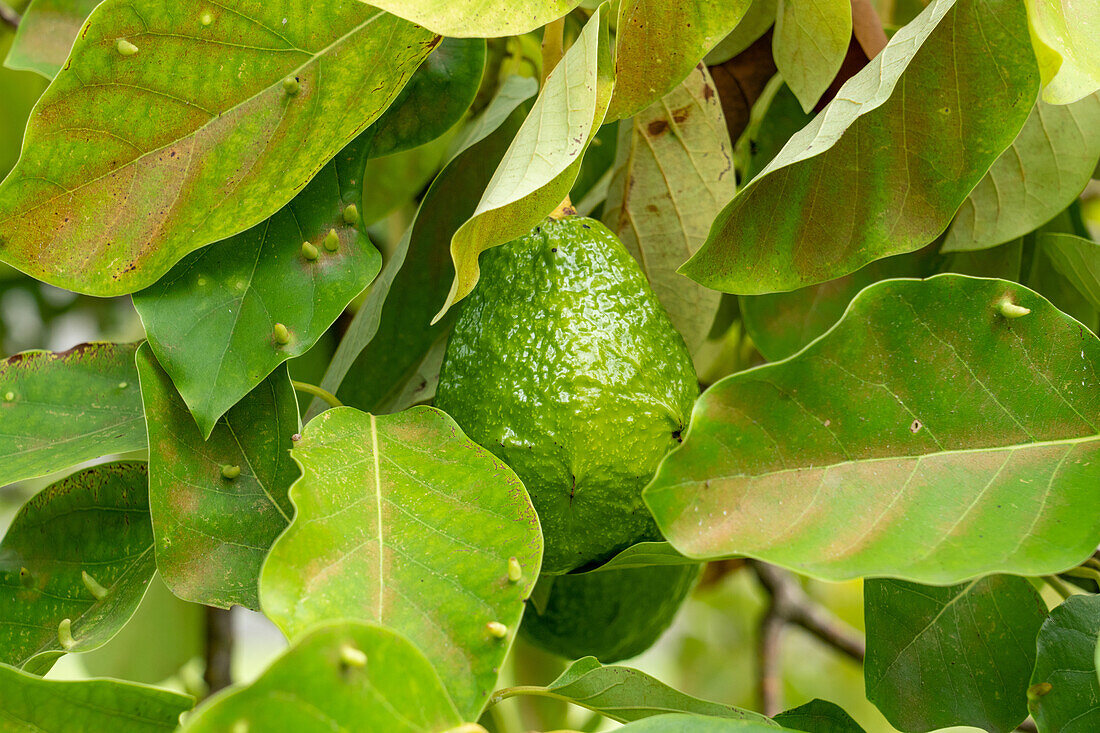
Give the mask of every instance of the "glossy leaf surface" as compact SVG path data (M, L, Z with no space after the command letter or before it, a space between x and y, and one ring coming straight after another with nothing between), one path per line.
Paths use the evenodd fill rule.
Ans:
M948 584L999 571L1034 576L1067 569L1091 554L1100 538L1100 517L1080 509L1091 504L1100 481L1100 343L1096 336L1025 287L1003 281L944 274L927 280L888 280L869 287L853 301L841 323L790 359L737 374L715 384L698 400L684 444L667 456L644 495L665 537L685 555L702 559L745 554L825 580L884 575L933 584ZM1001 313L1005 300L1030 312L1015 319ZM1048 542L1050 531L1057 531L1059 543Z
M607 117L609 121L630 117L655 103L680 85L702 58L736 27L751 4L751 0L622 0L619 9L615 46L615 89Z
M471 292L479 279L478 258L481 252L512 240L528 232L554 210L568 194L577 176L585 149L603 121L613 88L612 61L608 42L607 3L595 11L577 40L549 75L534 106L508 149L485 190L473 215L452 237L451 252L456 272L449 295L436 320L441 319L448 309Z
M261 575L261 598L265 613L290 636L297 636L312 625L330 618L353 618L377 622L404 634L420 648L441 674L461 714L469 720L477 716L494 683L541 565L542 543L537 518L521 482L509 468L467 438L447 415L433 408L417 407L396 415L375 416L347 407L326 411L309 423L291 454L303 469L303 477L291 488L290 497L297 511L293 522L272 548ZM513 583L508 577L509 557L518 558L523 578ZM495 621L506 626L505 638L496 637L487 625Z
M944 243L945 252L986 248L1025 235L1051 219L1069 205L1083 190L1100 158L1100 92L1069 105L1055 105L1039 102L1012 144L997 160L964 202L950 228Z
M276 213L330 159L381 113L440 39L430 32L358 2L296 0L288 7L253 0L235 4L232 10L140 0L107 0L96 9L76 42L67 70L60 73L34 108L19 163L0 187L0 258L35 277L68 289L98 295L128 294L151 284L187 253L252 227ZM374 62L383 53L387 63Z
M1023 125L1037 93L1038 72L1030 50L1024 9L1014 0L935 0L917 19L897 32L874 60L842 86L836 98L788 143L770 165L738 194L714 222L706 245L680 270L703 285L740 294L759 294L793 289L843 276L874 260L920 248L941 234L962 202ZM952 58L967 58L965 66L945 63ZM982 98L980 106L963 101Z
M192 697L165 690L116 680L100 679L73 681L46 680L5 665L0 665L0 697L3 701L3 730L12 733L74 733L115 730L137 733L171 732L177 729L180 715L191 708L194 702Z
M9 68L33 71L49 79L53 79L65 63L75 40L88 16L102 0L33 0L23 14L10 50L3 64Z
M223 733L227 731L294 731L298 733L327 733L331 731L382 731L397 733L438 733L459 726L460 718L430 663L409 641L388 629L356 622L344 622L322 626L304 636L249 685L228 690L205 703L181 730L185 733Z
M144 419L134 363L135 344L89 343L64 352L33 351L20 353L0 362L0 438L8 448L0 456L0 485L51 473L96 457L144 448L146 444Z
M293 436L298 430L298 405L286 368L280 368L245 397L218 422L205 441L165 372L146 345L138 351L137 360L150 434L150 509L156 537L156 562L166 584L182 599L224 608L234 604L259 609L258 582L260 568L271 545L294 513L286 492L300 473L289 456ZM230 478L223 474L224 467L236 467L240 473Z
M722 294L696 284L676 271L706 240L709 223L733 195L736 185L730 144L725 119L710 75L701 64L673 91L631 119L620 123L617 162L603 217L638 262L691 352L705 340Z
M133 301L142 319L154 353L182 395L204 436L208 436L219 418L283 362L309 351L354 297L366 287L381 269L381 256L358 225L349 225L343 218L348 204L359 205L364 185L363 175L370 144L368 131L329 162L291 202L271 218L249 230L189 255L156 284L134 295ZM289 333L289 343L279 343L272 334L276 323L282 323ZM302 252L306 241L314 248L316 259L308 259ZM330 245L330 232L336 232L336 244Z
M147 472L144 463L122 462L90 467L51 485L27 502L13 520L0 545L0 662L43 675L63 653L93 650L111 639L135 612L155 570L153 536L148 509ZM64 618L69 620L69 636L63 646L59 628ZM84 572L95 582L85 581Z
M849 0L779 0L773 39L773 51L777 67L805 111L810 112L816 105L839 71L848 49L852 31L852 8Z
M1100 728L1100 686L1095 659L1098 635L1100 631L1100 595L1071 596L1051 612L1038 635L1036 664L1031 679L1032 686L1027 705L1041 733L1084 733Z
M989 731L1013 731L1027 716L1026 693L1035 659L1035 639L1048 613L1044 601L1026 578L995 574L957 586L937 587L892 580L868 580L864 586L865 618L867 626L867 654L865 669L867 696L900 731L922 731L966 724Z

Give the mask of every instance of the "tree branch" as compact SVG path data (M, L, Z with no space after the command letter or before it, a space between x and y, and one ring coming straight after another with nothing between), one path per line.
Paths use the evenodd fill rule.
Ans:
M785 571L758 561L750 560L750 564L762 586L770 594L774 611L783 621L799 626L823 642L860 663L864 660L866 649L865 642L858 633L829 611L815 602Z
M203 677L208 689L207 694L211 695L232 684L231 663L234 640L231 611L207 606L205 610L206 633L205 638L205 652L206 666Z
M22 17L14 10L4 2L0 1L0 21L14 29L18 28Z
M778 605L773 599L760 622L757 641L757 668L758 696L761 710L767 717L773 717L783 710L781 666L781 649L782 633L786 622L778 611Z

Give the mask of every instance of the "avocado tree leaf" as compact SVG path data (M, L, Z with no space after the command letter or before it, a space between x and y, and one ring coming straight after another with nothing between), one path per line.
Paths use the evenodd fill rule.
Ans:
M943 247L944 251L960 251L986 248L1024 235L1048 221L1074 201L1088 182L1100 158L1100 91L1069 105L1054 105L1039 101L1011 146L1001 155L963 203L948 231Z
M766 717L757 713L732 706L699 699L681 692L638 670L623 666L604 666L594 657L588 656L575 661L555 680L545 687L506 688L493 696L494 703L518 694L541 696L565 701L588 709L621 723L674 712L694 713L721 718L731 718L770 723Z
M736 187L731 144L719 100L706 67L699 64L679 86L628 121L621 122L616 165L603 217L641 266L655 292L693 354L709 333L721 296L719 292L701 286L676 272L707 238L709 224L732 196Z
M812 111L839 71L848 49L852 33L852 8L849 0L779 0L773 38L773 52L778 70L806 112Z
M65 63L75 40L87 18L102 0L32 0L22 16L4 65L11 69L33 71L49 79L53 79Z
M1096 44L1095 31L1100 25L1100 8L1093 3L1079 3L1072 0L1026 0L1036 54L1039 60L1044 82L1043 99L1051 104L1065 104L1073 102L1100 89L1100 45Z
M322 620L333 618L362 619L380 623L409 637L445 678L451 695L464 719L476 719L495 682L541 565L542 541L537 517L521 482L507 466L465 436L451 418L434 408L417 407L396 415L374 416L346 406L324 412L307 425L291 454L304 473L289 491L297 515L273 546L261 573L260 592L264 613L292 638ZM511 557L516 558L523 573L518 582L508 580Z
M446 160L449 144L457 130L452 131L417 147L381 157L373 157L367 161L362 174L363 178L372 182L369 195L364 196L359 212L363 223L368 226L376 223L403 206L415 204L418 196L432 181Z
M366 132L325 166L307 186L273 217L249 230L189 255L156 283L133 296L134 305L142 319L152 350L180 393L205 437L209 436L219 418L282 363L309 350L354 299L381 270L381 258L357 219L352 224L345 220L346 206L360 203L369 142ZM289 333L289 342L282 345L272 333L276 323L282 323ZM305 242L313 248L314 260L303 251Z
M567 14L583 0L371 0L372 5L421 25L441 35L452 37L499 37L525 34Z
M147 445L144 420L134 361L136 344L85 343L65 352L31 351L20 353L0 362L0 437L6 448L0 454L0 485L48 474L97 457L142 449Z
M1039 246L1048 256L1056 269L1075 287L1094 309L1100 310L1100 243L1070 234L1049 232L1039 234L1036 239Z
M455 232L450 246L456 272L450 292L442 309L435 317L435 323L456 303L472 291L479 278L478 258L481 252L512 240L528 232L554 210L568 194L578 174L585 149L604 120L613 87L612 61L608 39L608 5L604 3L596 9L579 36L547 78L538 98L484 191L472 217Z
M592 573L646 567L657 565L672 565L695 564L699 561L681 555L669 542L642 542L633 545L623 550L604 563L583 572Z
M752 0L748 8L734 29L713 48L704 59L707 66L714 66L722 64L743 52L773 26L777 15L778 0Z
M4 702L4 731L21 732L77 733L81 731L125 730L129 733L169 733L177 729L180 715L195 705L192 697L167 690L118 680L100 679L74 681L45 679L0 663L0 697Z
M994 572L1039 576L1073 567L1093 551L1100 540L1100 517L1088 510L1100 478L1100 339L1035 293L1015 283L945 273L927 280L887 280L864 289L835 327L790 359L732 375L711 387L697 402L684 443L665 458L643 495L664 536L683 554L699 559L746 555L827 580L884 575L931 584L951 584ZM1056 527L1058 543L1046 537Z
M371 157L388 156L418 147L440 137L461 120L475 98L482 79L486 58L486 41L481 39L444 38L437 49L422 63L385 113L369 128Z
M274 661L257 679L245 686L235 686L209 699L187 720L180 733L281 730L302 733L327 733L334 730L353 731L392 731L396 733L440 733L457 727L462 721L432 665L410 641L389 629L348 620L315 627Z
M1014 730L1028 715L1026 693L1035 659L1035 639L1048 613L1044 601L1028 580L1018 576L992 575L955 586L938 587L893 580L868 580L864 587L864 612L867 629L867 655L864 668L867 696L898 730L923 731L965 725L1003 733Z
M819 283L853 272L872 260L921 248L942 232L962 202L1023 125L1037 95L1038 73L1028 38L1025 12L1015 0L934 0L918 18L897 32L882 52L842 86L836 98L788 143L764 170L739 192L714 222L707 242L680 271L706 286L740 294L764 294ZM945 65L945 59L966 58L966 64ZM982 99L980 106L965 100Z
M677 713L673 714L657 715L632 722L619 729L628 733L781 733L789 729L781 728L771 721L747 720L706 716L693 714Z
M615 50L615 90L606 116L609 121L627 118L647 108L675 90L699 63L701 59L737 26L750 6L752 0L622 0L617 20Z
M826 700L815 699L807 703L774 716L773 720L786 729L808 733L865 733L864 729L844 710L836 704Z
M1037 657L1028 694L1028 709L1042 733L1084 733L1100 728L1100 682L1098 678L1096 658L1097 637L1100 632L1100 595L1075 595L1052 610L1041 628L1037 642Z
M156 561L164 581L179 598L225 609L235 604L259 610L258 579L261 566L272 543L288 524L293 511L286 493L299 473L289 454L293 435L298 432L298 405L286 368L279 368L220 419L207 439L200 433L169 378L147 345L143 345L136 356L148 421L150 457L150 510L156 537ZM230 478L223 475L223 467L237 467L239 474Z
M253 0L225 9L163 3L156 0L107 0L96 8L77 40L66 69L59 73L31 113L20 161L0 187L0 259L48 283L96 296L130 293L152 284L183 256L203 246L249 229L277 213L317 172L322 162L330 159L381 114L440 39L428 31L359 2L295 0L289 7Z
M452 158L426 192L413 223L387 260L383 270L354 317L329 364L321 385L351 406L376 413L390 412L395 400L437 343L443 343L453 323L453 314L428 328L437 303L444 298L451 280L449 244L454 233L473 212L481 193L524 118L517 109L537 92L536 80L515 75L508 77L485 110L452 141ZM310 418L321 410L318 402L309 411Z
M91 650L103 645L120 630L136 610L156 569L148 506L147 471L144 462L117 462L87 468L47 487L21 507L0 544L0 662L43 675L63 653ZM62 631L63 620L70 620Z

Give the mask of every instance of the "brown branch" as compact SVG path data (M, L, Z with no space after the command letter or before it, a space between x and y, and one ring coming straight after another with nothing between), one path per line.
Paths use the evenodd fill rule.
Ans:
M22 17L14 10L4 2L0 2L0 21L1 21L14 29L18 28Z
M207 694L211 695L232 684L231 664L234 641L231 611L212 607L205 607L206 632L205 637L205 651L206 667L204 673L204 680L208 686Z
M761 584L771 597L775 613L786 622L799 626L824 643L843 653L859 663L863 662L866 651L865 642L859 634L825 608L816 603L784 570L750 559L749 563Z
M786 622L778 610L778 604L772 600L760 622L757 641L757 678L760 709L767 717L773 717L783 710L781 664L782 635Z

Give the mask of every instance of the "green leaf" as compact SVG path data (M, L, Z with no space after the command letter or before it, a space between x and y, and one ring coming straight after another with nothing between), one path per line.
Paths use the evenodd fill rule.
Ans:
M1087 733L1100 729L1100 692L1095 655L1097 635L1100 630L1100 596L1092 595L1073 596L1051 611L1038 636L1036 662L1028 695L1028 707L1041 733Z
M773 720L787 729L809 733L865 733L864 729L844 710L834 703L820 699L815 699L800 706L774 716Z
M260 677L247 686L232 688L208 700L183 726L182 733L224 733L228 731L294 731L298 733L327 733L331 731L383 731L395 733L435 733L457 727L461 720L430 662L409 641L391 630L356 622L341 622L316 628L280 656Z
M138 350L137 359L150 436L150 508L156 536L156 560L163 579L175 595L186 600L224 608L237 604L253 609L259 609L258 580L261 564L275 539L285 528L294 512L286 493L299 474L288 453L298 426L298 404L285 367L279 369L247 395L218 422L205 441L165 372L146 345Z
M1027 0L1025 4L1027 8L1037 56L1043 73L1043 99L1054 104L1071 103L1100 89L1100 48L1095 39L1095 29L1100 27L1100 8L1093 3L1071 3L1064 0Z
M582 0L372 0L373 5L424 26L444 36L461 37L499 37L525 34L569 13Z
M615 90L607 115L608 120L624 119L642 111L670 93L686 79L702 58L737 26L750 6L752 0L621 0L617 22L615 48Z
M674 549L669 542L641 542L626 548L601 565L583 572L590 573L646 567L657 565L671 565L696 564L696 560L685 557Z
M435 318L437 323L453 305L471 292L479 279L478 258L481 252L512 240L528 232L554 210L568 194L578 174L585 149L604 119L613 87L612 62L608 40L608 7L606 2L596 10L576 41L549 75L537 100L486 188L472 217L458 229L450 243L456 274L445 304Z
M813 117L803 111L800 103L788 85L782 84L775 92L758 124L752 125L749 130L750 142L748 148L748 158L745 165L745 178L751 180L764 170L785 145L791 137L808 124Z
M837 98L791 139L769 166L739 193L714 222L707 242L680 271L706 286L740 294L759 294L793 289L845 276L873 260L921 248L943 231L962 202L1023 125L1037 94L1038 75L1027 34L1025 12L1015 0L935 0L917 19L897 32L883 51L840 89ZM945 69L944 59L965 58L967 63ZM980 106L965 100L982 99Z
M702 343L710 330L722 294L703 287L679 274L676 269L706 241L708 225L732 196L736 187L730 141L721 105L708 72L701 64L677 88L629 121L621 122L616 171L609 190L604 219L640 264L654 290L693 354Z
M486 61L486 42L482 39L445 38L437 49L421 65L387 111L370 127L369 134L371 139L370 152L373 157L387 156L415 148L440 137L460 121L474 100L480 85Z
M780 728L769 721L743 720L684 714L670 714L655 716L632 722L619 729L627 733L781 733L787 729Z
M867 696L896 728L906 731L927 731L958 725L975 726L991 732L1013 731L1027 716L1026 693L1035 659L1035 639L1048 613L1044 601L1026 578L995 574L957 586L937 587L892 580L868 580L864 587L865 618L867 627L867 656L864 668Z
M767 717L748 710L695 698L678 691L639 670L623 666L604 666L594 657L588 656L575 661L555 681L544 687L530 687L508 688L494 696L493 703L519 694L540 696L562 700L586 708L618 722L625 723L671 712L686 712L721 718L734 718L771 724Z
M779 0L773 39L773 55L780 73L799 101L804 111L812 111L839 71L848 49L852 34L852 10L849 0Z
M100 343L83 344L65 352L31 351L18 354L0 362L0 437L7 447L0 455L0 485L47 474L100 456L142 449L146 446L144 417L134 364L135 344Z
M4 65L12 69L33 71L49 79L53 79L65 63L75 40L87 18L101 0L32 0L22 17Z
M0 697L3 701L3 730L13 733L84 733L88 731L124 730L128 733L143 733L168 732L176 730L180 715L192 707L195 701L189 696L148 686L107 679L72 681L49 680L0 664Z
M1085 298L1094 309L1100 310L1100 243L1069 234L1057 233L1043 233L1037 236L1038 246L1049 256L1055 267Z
M217 420L287 359L306 353L381 269L381 256L358 225L349 225L344 218L346 205L360 203L369 144L367 132L328 163L296 197L273 217L247 231L188 256L158 282L133 296L134 305L141 317L154 353L185 401L204 437L209 436ZM290 341L283 345L272 335L276 322L286 326ZM311 243L316 259L309 260L302 250L305 242ZM329 238L336 231L336 243Z
M369 194L363 197L363 202L359 209L362 222L367 225L376 223L403 205L416 203L415 199L431 182L445 161L452 134L435 139L418 147L382 157L373 157L367 162L362 174L363 179L372 182Z
M744 51L763 35L774 24L777 14L778 0L753 0L736 27L709 52L705 59L706 66L721 65Z
M69 63L40 99L29 122L21 160L0 187L0 259L50 284L95 295L126 294L150 285L186 254L259 224L276 213L317 173L319 162L332 158L387 107L419 64L440 41L432 33L358 2L297 0L291 7L258 2L228 10L147 0L107 0L95 10L75 44ZM126 56L117 49L123 42L138 49Z
M1035 106L1023 128L1011 145L997 160L965 201L955 217L944 243L944 252L980 249L1002 243L1031 232L1063 210L1081 193L1100 159L1100 92L1069 105L1051 105L1041 101Z
M356 618L380 623L408 636L442 674L463 718L475 719L494 684L541 564L542 544L538 521L523 486L509 468L467 438L448 416L434 408L418 407L396 415L375 416L347 407L326 411L309 423L291 454L303 469L303 477L291 488L290 497L297 511L293 522L272 548L260 577L261 598L265 614L292 638L325 618ZM509 581L510 556L517 558L523 573L518 583ZM487 624L504 624L504 638L499 638Z
M45 673L62 654L96 649L114 636L134 613L155 571L153 536L148 510L147 473L144 462L119 462L87 468L44 489L21 508L0 544L0 663L15 665L37 674ZM59 628L68 619L68 637L63 645Z
M482 114L451 144L456 153L425 194L414 222L392 253L340 343L321 384L347 404L376 413L392 411L403 391L437 343L442 345L452 325L453 315L428 328L437 303L444 298L450 283L451 268L448 248L452 235L472 213L497 164L518 129L523 115L515 111L537 91L537 83L528 77L510 76Z
M1089 510L1100 478L1100 339L1031 291L1015 283L944 274L927 280L888 280L863 290L837 326L790 359L733 375L715 384L698 400L684 443L666 458L643 495L665 537L683 554L698 559L746 555L829 580L879 575L945 585L998 571L1035 576L1071 568L1092 552L1100 539L1100 517Z

